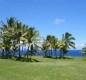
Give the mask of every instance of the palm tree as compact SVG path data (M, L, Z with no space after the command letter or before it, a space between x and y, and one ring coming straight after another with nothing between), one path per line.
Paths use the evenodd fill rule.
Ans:
M66 54L68 52L68 48L69 50L71 46L73 48L75 49L75 43L72 41L76 39L72 36L73 35L67 32L65 34L64 33L61 41L60 50L63 54L63 58L65 53ZM61 54L60 57L62 57Z
M9 52L11 45L11 38L10 40L11 34L7 25L2 25L4 26L0 28L2 31L2 37L1 35L2 41L2 45L4 48L6 52L6 58L9 57L10 52Z
M43 50L45 54L44 53L44 57L47 57L48 55L48 53L47 52L50 46L49 42L46 40L44 40L42 46L42 50Z
M22 36L22 32L23 28L21 27L23 27L21 22L20 22L17 20L15 19L17 18L11 17L8 19L7 20L7 24L4 24L2 21L2 25L1 29L3 33L3 43L5 47L6 53L8 49L12 48L14 51L16 48L17 47L19 47L19 59L21 57L20 52L20 37ZM16 46L16 45L17 45L18 46Z
M22 35L22 29L23 31L22 27L22 23L17 20L15 19L17 18L11 17L8 19L7 20L7 24L11 34L10 39L12 43L12 46L15 54L15 51L18 46L19 48L19 58L21 58L20 49L20 38ZM16 45L17 45L17 46L16 47Z
M55 36L49 35L47 35L46 39L48 46L48 50L50 48L51 49L50 53L51 55L48 56L52 56L52 51L54 48L55 52L55 56L56 54L56 50L58 49L58 40ZM58 56L56 56L56 57L57 57Z
M82 49L82 54L86 54L86 43L85 45Z
M10 38L11 42L12 43L11 48L14 52L13 56L15 56L15 51L17 50L18 46L16 33L17 29L17 26L18 20L15 19L17 18L11 17L8 19L7 20L7 24L9 28L11 34Z
M47 35L46 39L48 44L49 44L49 48L51 49L50 53L51 52L49 55L50 56L52 56L52 52L53 44L53 37L55 36Z
M65 48L65 44L64 41L60 40L58 42L58 47L60 51L60 58L64 57L63 56L63 51L62 53L64 46Z
M12 43L11 40L12 32L11 28L12 28L14 23L13 22L13 21L11 20L15 18L10 18L11 19L7 19L7 23L6 25L3 21L2 23L2 27L0 28L2 32L2 44L4 47L6 51L6 55L7 57L9 52L10 53L9 51L11 47ZM11 21L12 23L10 23Z
M17 25L16 36L17 43L19 44L19 58L21 58L20 47L20 39L22 35L22 23L21 22L17 22Z
M23 50L23 46L27 45L26 44L26 42L27 40L23 37L28 30L28 25L23 24L22 29L22 37L21 35L20 39L22 43L22 52Z
M57 58L57 56L56 52L58 48L58 39L54 36L52 36L52 48L54 49L56 58Z
M35 44L35 42L38 36L39 36L39 32L33 27L31 27L27 29L29 30L25 31L27 32L23 34L23 36L26 40L27 39L28 48L27 59L28 57L29 51L30 53L30 59L31 61L31 57L33 54L33 44ZM31 44L31 48L30 46ZM29 50L29 49L30 49L30 50ZM30 51L31 50L31 52Z

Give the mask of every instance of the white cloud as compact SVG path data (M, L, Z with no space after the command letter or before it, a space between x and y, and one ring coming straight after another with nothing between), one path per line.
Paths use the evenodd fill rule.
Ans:
M79 44L76 44L76 49L81 49L86 45L83 43Z
M65 22L65 20L64 19L56 18L54 22L56 24L61 24Z

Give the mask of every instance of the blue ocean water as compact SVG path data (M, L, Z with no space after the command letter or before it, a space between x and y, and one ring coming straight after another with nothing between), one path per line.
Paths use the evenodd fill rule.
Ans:
M82 55L81 50L69 50L67 54L64 55L67 56L86 56L86 55ZM45 54L44 51L37 51L35 54L39 56L43 56ZM24 50L22 51L21 49L21 55L23 55L28 51ZM56 52L57 57L58 56L60 55L60 51L58 49ZM55 51L53 49L52 54L54 57L55 55ZM16 51L15 55L18 55L18 51ZM47 51L48 55L50 54L50 51ZM1 56L2 52L0 49L0 54ZM11 54L13 54L13 51L11 51Z
M65 54L65 56L83 56L81 52L81 50L69 50L68 53ZM43 51L39 51L38 50L37 55L44 55L44 52ZM60 51L58 49L56 52L57 57L58 56L60 55ZM55 51L53 49L52 54L54 57L55 55ZM50 51L46 52L49 54L50 54Z

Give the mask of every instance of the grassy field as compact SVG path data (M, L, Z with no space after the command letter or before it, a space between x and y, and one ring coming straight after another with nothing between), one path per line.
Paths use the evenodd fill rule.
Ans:
M73 58L75 57L68 59L53 59L47 58L37 57L33 57L33 59L40 61L38 62L25 62L15 61L7 59L0 59L0 80L85 80L86 78L86 59L84 58L79 58L77 57Z

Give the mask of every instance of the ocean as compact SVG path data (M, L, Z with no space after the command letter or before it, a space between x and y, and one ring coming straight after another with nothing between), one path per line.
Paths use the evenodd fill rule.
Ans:
M66 56L86 56L85 54L83 55L81 52L81 50L69 50L67 54L64 55ZM44 56L44 51L37 51L35 54L38 56ZM21 49L21 55L23 55L28 51L24 50L22 51ZM60 51L58 49L56 52L57 57L58 56L60 55ZM52 54L52 56L55 56L55 51L53 49ZM18 51L16 51L15 55L18 55ZM2 52L0 49L0 54L1 56ZM50 54L50 51L47 51L48 54ZM13 51L11 51L11 54L13 54Z
M81 50L70 50L64 55L67 56L84 56L86 55L82 55ZM39 56L44 55L44 52L43 51L39 51L38 50L37 55L41 55ZM58 56L60 55L60 51L58 49L56 52L57 57ZM53 49L52 54L54 57L55 55L55 51ZM51 51L48 51L48 55L50 52Z

